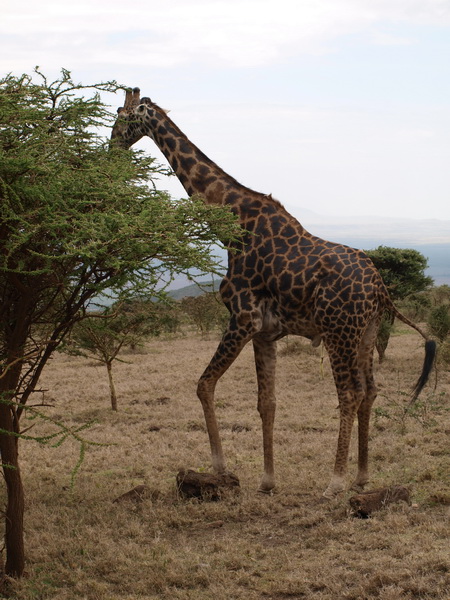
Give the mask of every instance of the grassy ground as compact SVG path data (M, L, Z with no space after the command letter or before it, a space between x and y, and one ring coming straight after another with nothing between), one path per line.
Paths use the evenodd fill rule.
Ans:
M43 447L31 441L21 443L21 461L27 499L26 518L27 570L23 580L13 584L13 597L22 600L46 599L64 600L211 599L218 600L239 599L393 600L450 599L449 488L450 372L441 369L435 391L434 382L426 388L413 415L403 414L408 392L420 372L423 356L422 339L415 333L401 331L391 340L385 362L376 368L379 391L372 427L371 446L372 488L395 484L412 486L413 507L396 503L364 520L354 518L349 511L350 491L329 504L318 503L332 470L338 427L337 400L327 358L321 370L320 351L293 340L279 342L280 357L277 378L278 408L275 441L278 492L271 496L256 493L262 470L261 431L256 405L256 383L250 345L217 386L217 409L229 469L240 477L241 493L213 503L181 500L176 494L175 477L179 468L210 469L209 447L200 404L195 395L196 382L216 346L217 339L203 340L194 335L151 342L145 353L124 355L125 363L115 363L119 413L113 413L109 407L106 370L85 359L58 355L47 368L41 382L46 413L75 427L94 418L97 423L82 435L103 445L89 446L73 490L70 486L70 472L78 461L79 445L69 440L57 448ZM112 503L119 495L144 482L153 492L142 502ZM50 426L37 421L29 434L44 434ZM356 473L355 450L353 446L349 479Z

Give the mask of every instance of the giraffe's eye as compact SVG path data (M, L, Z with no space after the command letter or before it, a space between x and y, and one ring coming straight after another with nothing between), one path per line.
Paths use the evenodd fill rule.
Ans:
M141 115L145 114L147 108L144 104L140 104L136 109L136 114Z

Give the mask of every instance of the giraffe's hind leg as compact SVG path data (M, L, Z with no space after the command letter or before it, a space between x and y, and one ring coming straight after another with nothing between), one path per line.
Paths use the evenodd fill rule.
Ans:
M356 491L362 491L369 480L368 459L368 451L369 425L372 406L377 394L375 384L372 376L370 381L367 381L367 390L358 410L358 470L357 477L350 488Z
M323 494L325 498L334 498L345 489L349 450L353 424L364 395L363 388L358 368L356 352L343 355L338 351L328 348L329 355L334 377L339 401L340 421L338 440L333 474L330 482Z
M275 392L276 345L276 341L267 341L255 335L253 341L258 387L258 409L262 422L264 462L264 472L260 486L259 491L264 492L270 492L275 486L274 464L273 453L273 433L276 403Z
M245 345L254 334L252 323L249 319L245 324L239 323L239 319L232 317L227 330L224 334L214 355L199 380L197 388L197 393L202 405L210 443L213 469L218 473L224 473L226 469L224 457L214 405L214 393L217 382L235 360Z
M379 324L379 314L369 322L358 344L354 339L355 346L346 353L335 349L332 344L328 343L328 349L339 400L340 420L340 426L334 471L331 481L324 494L325 497L332 498L345 489L345 477L347 470L348 458L352 427L357 414L358 417L358 474L352 487L361 490L368 481L368 445L369 425L371 409L376 396L376 388L373 376L373 352Z
M357 476L352 485L352 489L360 492L369 481L368 456L369 425L372 407L377 395L377 391L373 375L373 355L378 329L379 319L375 319L369 326L366 331L362 340L359 351L358 360L360 375L364 389L364 396L358 410L358 471Z

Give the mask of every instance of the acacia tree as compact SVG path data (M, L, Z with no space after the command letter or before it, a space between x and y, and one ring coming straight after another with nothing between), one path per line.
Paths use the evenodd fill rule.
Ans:
M379 271L394 301L402 300L411 295L425 290L433 284L433 279L425 275L425 271L428 265L428 259L416 249L401 249L384 246L380 246L375 249L366 252ZM383 360L388 343L394 319L393 314L386 314L383 318L377 339L376 346L380 362Z
M184 272L194 266L204 272L214 271L216 265L210 255L210 247L221 239L233 236L237 229L229 212L208 207L196 199L175 202L166 194L156 190L154 180L162 170L152 158L136 152L110 148L99 132L114 119L100 97L100 92L115 92L120 87L114 82L84 86L74 83L69 72L63 69L59 79L51 82L36 69L34 75L8 76L0 81L0 448L8 501L5 514L6 575L21 576L24 566L23 522L24 496L18 458L21 415L35 389L44 365L75 323L84 316L89 303L106 289L111 293L121 289L128 295L137 288L156 295L162 276L168 272Z
M152 300L137 300L132 302L123 303L119 302L100 313L89 315L74 326L67 341L63 345L62 350L70 354L93 359L106 367L110 392L111 408L116 412L118 408L116 390L113 375L113 364L116 360L120 360L118 356L123 347L130 346L134 347L142 343L144 338L151 335L159 335L161 325L159 317L163 314L158 310L159 306Z

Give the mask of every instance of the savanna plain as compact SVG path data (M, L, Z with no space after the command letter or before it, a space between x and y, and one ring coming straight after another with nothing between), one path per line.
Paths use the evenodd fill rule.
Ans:
M381 600L450 599L449 483L450 383L449 367L441 364L414 407L408 411L408 393L419 375L423 359L423 339L415 332L401 326L391 338L384 362L375 366L379 393L373 414L370 443L371 480L367 490L396 484L410 487L412 504L392 503L366 519L355 518L349 507L350 490L331 502L319 502L332 470L338 427L337 399L328 360L305 340L291 338L278 342L277 413L275 426L276 492L269 496L256 492L262 472L262 446L260 420L256 408L256 382L251 343L217 385L216 403L228 468L240 478L240 493L229 492L216 502L181 499L174 479L180 468L210 471L209 445L200 403L196 396L196 382L217 346L217 335L204 338L193 332L150 340L143 349L123 353L114 367L119 411L111 411L106 369L89 359L57 354L45 370L33 404L44 403L41 412L75 430L87 422L95 422L78 435L95 443L87 446L81 466L72 484L70 476L79 459L80 445L70 437L58 447L22 440L20 455L26 495L26 575L21 581L12 583L11 596L20 600L247 599ZM22 426L30 436L41 436L54 430L51 422L27 417ZM148 487L142 502L113 500L141 483ZM356 471L355 425L348 475L349 484Z

